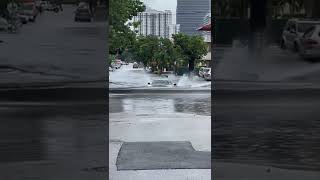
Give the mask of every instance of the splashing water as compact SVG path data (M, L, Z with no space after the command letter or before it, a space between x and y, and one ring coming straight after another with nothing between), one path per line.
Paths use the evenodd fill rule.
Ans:
M197 76L189 76L185 74L179 79L179 80L177 84L178 87L211 87L211 82L205 81L201 78Z
M135 69L133 68L133 64L128 64L130 65L123 65L120 69L116 69L114 72L110 72L109 81L110 82L109 86L112 87L144 87L149 82L151 82L151 75L146 72L143 68L139 68Z

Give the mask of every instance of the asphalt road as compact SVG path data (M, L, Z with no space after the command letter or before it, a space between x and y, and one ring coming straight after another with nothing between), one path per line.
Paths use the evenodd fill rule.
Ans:
M106 82L106 38L107 26L106 22L100 21L101 22L84 23L74 22L73 12L77 6L64 5L64 11L58 13L46 12L38 16L35 23L29 23L23 26L18 34L11 34L1 33L0 38L3 42L0 45L0 86L4 87L16 85L23 86L23 85L38 84L63 83L97 81Z
M29 23L21 28L19 34L0 34L0 38L3 42L0 45L0 89L1 93L0 110L0 179L14 180L23 179L70 180L75 179L79 180L86 179L107 179L106 174L108 161L107 146L107 131L108 123L106 85L106 22L78 23L73 22L73 11L75 7L66 5L63 12L58 13L46 12L38 17L35 23Z
M319 177L320 157L320 147L318 142L320 141L320 117L319 108L320 96L318 84L302 83L287 83L227 82L216 82L216 91L214 91L213 111L214 119L212 123L212 148L214 161L266 166L265 170L269 167L278 167L283 169L308 171L314 171L317 173L311 173L313 177ZM256 173L250 172L251 167L247 166L247 172L244 167L242 174L239 170L238 174L244 177L248 174L247 178ZM228 164L222 166L227 169ZM228 177L225 173L222 177ZM230 164L230 168L235 167ZM264 177L269 177L267 173ZM257 173L255 177L260 177ZM289 172L283 174L289 175ZM225 172L220 168L221 172Z

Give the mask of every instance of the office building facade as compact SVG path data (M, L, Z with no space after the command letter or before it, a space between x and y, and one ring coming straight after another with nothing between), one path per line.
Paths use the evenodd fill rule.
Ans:
M142 12L133 18L134 23L135 22L140 22L140 25L134 30L136 31L138 35L144 35L142 36L153 35L159 37L167 38L171 38L171 35L177 33L177 28L175 24L172 24L172 12L168 10L164 11L158 11L147 7L145 12Z
M190 35L201 35L201 32L197 31L198 27L200 27L203 23L203 17L205 17L210 11L211 13L211 0L177 0L177 4L176 17L177 24L180 24L180 32Z

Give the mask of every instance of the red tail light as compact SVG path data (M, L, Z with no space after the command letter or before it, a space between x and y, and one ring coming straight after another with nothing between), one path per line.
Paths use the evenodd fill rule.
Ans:
M305 44L307 48L311 48L315 46L316 45L318 45L318 42L312 39L306 39Z

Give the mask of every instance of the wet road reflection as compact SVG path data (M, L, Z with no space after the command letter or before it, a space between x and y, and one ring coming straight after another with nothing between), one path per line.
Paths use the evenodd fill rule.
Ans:
M266 165L271 165L286 168L309 169L320 170L320 124L319 101L317 103L317 98L311 99L307 101L302 99L297 96L288 98L284 97L276 97L269 99L252 100L249 95L246 99L235 99L231 100L225 97L223 102L217 95L218 99L215 106L215 120L212 122L214 131L212 132L214 141L213 146L214 158L219 160L235 162L242 162Z
M129 112L137 114L150 114L173 113L177 112L182 113L187 113L200 115L211 116L211 93L202 94L190 96L190 94L154 94L150 95L142 94L118 95L114 95L110 96L109 101L110 104L109 109L109 113L124 112Z
M51 104L41 103L32 105L28 104L0 105L0 157L0 163L9 162L37 161L42 160L53 160L77 157L84 159L94 157L93 151L105 151L106 146L104 140L107 124L106 115L101 112L106 112L106 106L104 102L102 103L79 103L73 104L63 103ZM92 151L87 149L92 148Z

